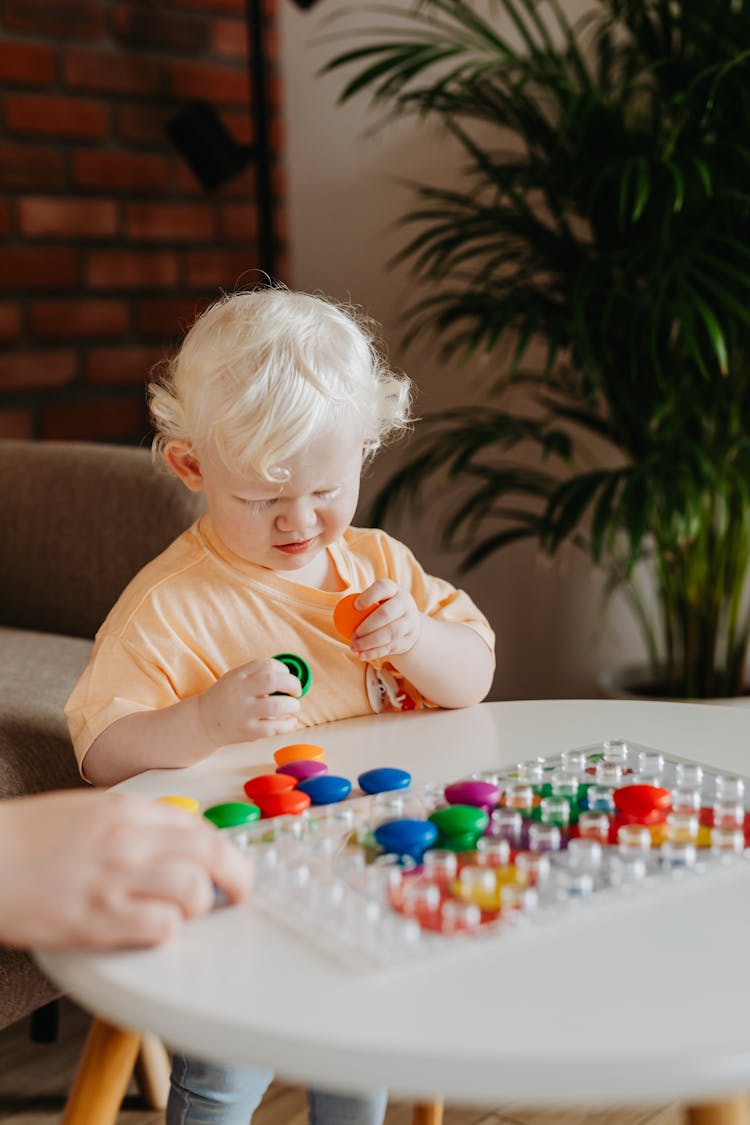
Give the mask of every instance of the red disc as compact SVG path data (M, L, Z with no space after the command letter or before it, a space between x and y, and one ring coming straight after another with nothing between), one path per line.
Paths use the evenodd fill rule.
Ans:
M296 789L281 792L269 793L256 799L256 804L260 807L262 815L265 818L283 815L297 815L309 808L312 800L308 794Z
M671 792L665 788L643 784L629 785L616 790L613 797L615 807L630 818L645 818L656 812L667 812L671 806Z
M288 775L275 773L266 775L260 775L252 778L245 782L243 787L246 794L253 801L268 794L286 792L296 787L297 779Z

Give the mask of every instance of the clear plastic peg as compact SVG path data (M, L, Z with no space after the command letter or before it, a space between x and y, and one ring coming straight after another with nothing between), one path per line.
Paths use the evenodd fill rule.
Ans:
M675 843L693 843L698 839L699 825L699 816L694 812L673 811L669 813L666 819L666 832L668 840Z
M521 838L523 820L521 812L512 808L498 808L491 813L489 829L489 835L496 839L507 839L512 844L517 843Z
M534 822L529 825L528 834L529 850L535 852L556 852L560 850L561 842L561 832L557 824L546 822Z
M602 845L598 840L579 836L570 840L566 851L566 855L569 866L590 871L597 871L602 864L603 852Z
M618 761L610 761L604 758L596 763L595 772L596 781L598 785L616 788L620 786L622 779L622 764Z
M617 739L605 740L602 745L602 751L605 761L612 763L619 763L623 766L628 757L629 749L627 742Z
M577 798L579 785L578 778L575 774L560 770L556 770L551 773L549 777L549 782L553 796L562 796L569 800L573 800Z
M524 762L518 763L516 769L518 776L518 782L533 786L542 784L544 773L544 767L541 761L530 760Z
M549 855L545 853L528 851L519 851L516 856L515 862L517 881L523 885L543 885L549 877L551 869Z
M578 823L579 834L581 839L589 839L597 841L601 844L609 843L610 821L609 817L606 813L588 810L580 813Z
M557 796L551 796L542 799L540 804L541 818L543 824L550 825L555 825L559 828L566 828L570 821L570 803L565 797Z
M561 758L562 769L566 772L575 775L583 775L587 767L587 760L585 752L582 750L575 749L562 752Z
M694 788L701 789L703 782L704 772L702 766L694 763L677 763L675 770L676 776L676 786L679 788Z
M740 855L744 853L745 847L745 839L743 830L737 828L715 827L710 828L710 846L712 854L723 857Z
M652 842L650 831L647 827L637 824L622 825L618 830L617 837L619 850L622 855L644 855L650 851Z
M745 818L745 805L734 800L726 800L722 799L715 802L713 806L713 822L716 827L743 827Z
M606 867L607 879L612 886L626 888L640 882L646 878L647 872L647 866L646 859L640 854L626 856L616 852L609 852L606 861Z
M380 819L384 820L391 819L398 819L403 816L404 806L404 798L389 791L376 794L374 805L376 816Z
M745 783L743 779L739 777L728 775L718 775L715 780L715 791L717 801L732 801L738 803L744 803Z
M661 753L648 751L639 751L637 761L637 772L642 783L656 785L660 781L664 766L664 758Z
M701 807L701 790L690 788L679 787L672 790L671 799L672 811L682 813L697 813Z
M589 811L595 811L607 813L612 813L615 811L614 798L614 790L611 785L593 784L588 787L586 795L586 799Z
M423 868L425 877L438 882L447 882L456 877L458 862L455 853L444 849L430 849L423 854Z
M506 808L529 810L534 806L534 793L532 785L524 781L518 781L507 785L505 792L504 799Z
M555 884L558 895L565 898L584 898L592 894L594 889L594 882L592 872L568 866L555 869Z
M499 892L500 913L527 913L538 905L538 896L535 888L515 883L501 885Z
M688 842L666 840L659 850L659 860L663 867L674 869L683 869L695 867L697 859L697 852L695 844Z
M424 878L415 877L403 881L401 888L400 898L403 911L410 916L438 915L442 897L441 890L437 883Z
M511 850L509 841L505 838L495 839L489 836L483 836L478 839L476 849L477 863L483 866L494 868L505 867L509 863Z
M441 932L447 935L465 932L474 932L478 930L481 924L481 910L475 903L465 902L455 899L445 899L440 908L440 919L439 923Z

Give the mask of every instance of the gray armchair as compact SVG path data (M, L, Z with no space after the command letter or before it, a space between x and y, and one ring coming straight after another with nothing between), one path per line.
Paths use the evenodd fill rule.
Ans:
M66 698L87 662L95 632L127 583L147 561L159 553L198 516L202 500L170 475L154 467L148 450L91 443L52 443L0 440L0 799L81 785L63 713ZM25 1015L55 996L55 990L25 953L0 948L0 1029Z

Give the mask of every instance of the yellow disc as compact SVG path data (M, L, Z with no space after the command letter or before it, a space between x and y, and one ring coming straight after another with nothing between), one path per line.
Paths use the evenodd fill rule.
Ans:
M495 878L495 886L491 889L479 887L469 887L459 879L452 880L450 884L450 891L456 898L476 904L484 911L495 912L500 909L500 888L504 885L518 883L517 874L515 866L510 865L502 868L490 869Z
M274 752L274 759L279 766L287 764L294 761L303 760L322 761L326 755L322 747L310 744L292 744L281 748Z
M169 795L158 798L158 803L162 803L178 807L191 814L197 814L199 810L199 803L195 798L176 795Z
M698 848L708 848L711 844L711 828L702 824L698 830L698 834L695 843Z

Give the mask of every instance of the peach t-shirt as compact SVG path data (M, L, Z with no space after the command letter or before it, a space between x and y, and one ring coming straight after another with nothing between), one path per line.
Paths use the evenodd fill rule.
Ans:
M333 626L333 608L347 592L361 591L378 578L388 577L411 592L420 610L436 619L468 625L493 649L495 638L487 621L464 592L424 572L408 548L381 530L351 528L328 550L343 585L336 593L301 585L234 555L218 538L207 515L202 517L136 576L123 593L98 632L90 663L77 683L66 705L66 715L79 767L93 741L115 720L135 712L165 707L206 690L226 672L252 660L287 652L302 656L312 668L312 686L301 702L299 724L304 727L381 710L410 710L431 705L385 660L367 666L354 656Z

